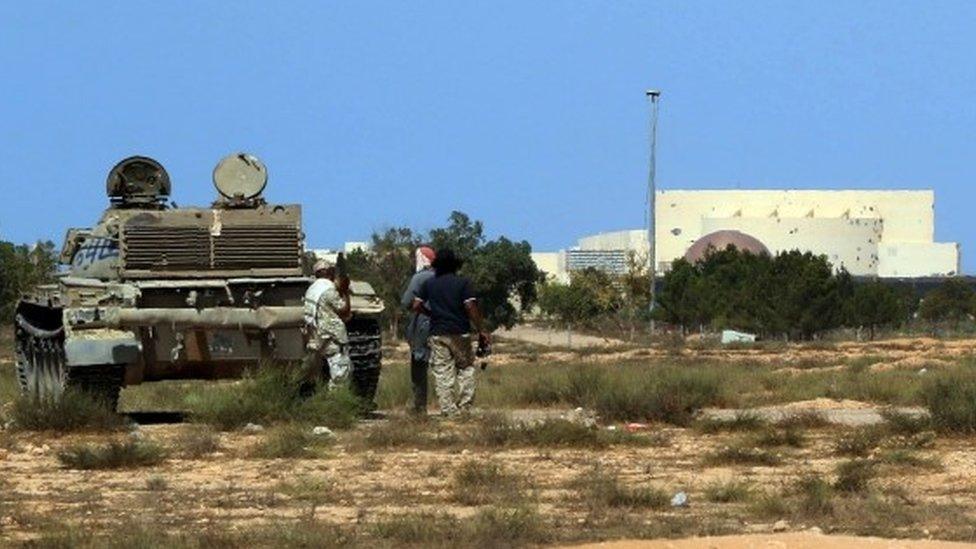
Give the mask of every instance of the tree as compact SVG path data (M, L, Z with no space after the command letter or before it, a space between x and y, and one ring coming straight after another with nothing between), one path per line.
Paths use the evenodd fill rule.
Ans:
M57 266L57 256L54 245L51 241L37 242L34 246L16 245L9 242L0 241L0 320L6 322L12 319L16 305L21 295L37 285L52 282Z
M876 280L855 287L850 302L848 323L852 326L868 327L870 340L875 339L877 327L898 325L907 318L907 305L895 289Z
M436 249L452 248L465 261L460 272L470 278L479 299L488 327L492 329L499 326L511 327L517 322L522 312L532 306L537 298L537 282L543 277L531 258L531 247L526 241L516 242L504 237L491 241L485 241L482 222L472 220L464 213L456 211L451 213L446 227L433 229L430 233L431 245ZM375 233L371 236L372 248L367 252L357 251L347 255L347 267L351 277L369 282L385 304L385 316L394 335L398 335L400 322L406 312L400 307L400 297L415 269L414 249L426 240L421 233L402 226Z
M924 319L935 323L947 322L952 324L954 328L958 328L959 323L975 314L974 305L976 294L970 284L959 278L950 278L924 296L919 309L919 316Z
M607 315L619 310L622 301L619 289L614 285L613 280L607 273L591 268L574 272L568 285L555 282L546 283L542 288L539 305L543 313L557 320L567 328L588 322L595 322Z
M471 260L484 243L483 226L481 221L472 221L468 215L459 211L452 211L449 217L447 227L431 229L430 234L430 241L434 249L451 248L462 261Z
M400 321L407 312L401 308L400 301L402 293L415 269L414 251L421 241L420 237L407 227L388 228L382 232L374 232L371 236L371 249L368 253L358 249L347 256L347 268L350 278L363 280L370 283L377 294L383 301L385 307L384 314L394 338L398 337Z
M682 334L695 327L709 323L711 319L710 309L705 305L708 298L708 292L704 290L705 282L701 273L695 265L683 259L678 259L672 263L672 268L664 275L661 291L656 294L657 307L655 311L657 318L666 322L680 326Z
M488 242L473 251L470 259L462 268L463 274L469 277L478 294L480 306L490 329L500 326L509 328L517 322L521 312L532 306L537 300L537 284L543 277L531 257L531 247L527 241L513 242L503 236L497 240ZM513 303L517 301L517 309Z

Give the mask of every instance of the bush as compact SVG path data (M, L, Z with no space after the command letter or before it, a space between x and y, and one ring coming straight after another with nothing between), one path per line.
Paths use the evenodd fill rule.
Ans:
M453 500L464 505L480 505L488 503L512 503L523 498L522 487L523 479L515 475L506 472L496 463L489 461L483 461L469 460L462 463L454 473L451 487Z
M797 491L800 497L799 510L806 516L820 516L832 514L833 510L832 498L833 494L833 490L830 484L818 475L811 475L803 478L796 485Z
M610 421L657 420L681 426L690 424L696 412L705 406L719 404L722 400L722 378L718 371L698 368L662 367L650 372L644 379L632 380L618 379L600 392L592 406L603 419Z
M659 489L645 486L624 486L616 475L601 470L597 468L584 476L576 483L591 511L602 513L608 508L626 508L637 509L641 508L662 509L669 505L670 499L667 493Z
M884 433L882 429L876 426L868 426L854 429L841 436L835 446L835 452L839 455L859 457L866 457L876 449L880 447L884 439Z
M286 424L268 430L264 435L262 440L251 450L251 457L270 459L279 458L299 458L314 457L316 449L329 444L329 440L312 434L310 427L299 424Z
M745 412L739 412L731 419L704 418L696 422L696 428L703 433L713 434L721 432L757 431L765 427L768 423L754 412L747 411Z
M713 466L726 465L748 465L771 466L779 465L782 461L780 457L775 454L759 449L740 446L726 447L706 457L706 463Z
M155 465L162 462L166 457L164 449L154 443L136 440L128 440L124 442L114 441L105 445L81 444L70 446L58 453L58 459L66 467L75 469L90 470L127 468Z
M951 373L937 376L924 385L922 392L923 400L931 415L934 426L942 431L964 433L971 433L976 432L976 375L966 372L958 371Z
M864 492L868 489L870 481L876 476L876 470L875 463L869 460L861 459L856 459L839 464L837 468L838 477L834 484L834 488L842 492L855 493L860 493Z
M747 501L752 496L752 489L751 485L745 482L732 480L724 483L715 483L706 487L705 494L706 499L711 502L722 503L730 503Z
M302 397L299 390L300 380L297 374L288 368L277 366L266 366L248 374L238 382L218 387L207 387L188 396L187 401L191 411L189 416L197 422L210 424L221 430L231 430L250 423L269 423L277 421L303 421L335 428L350 428L364 410L363 403L346 388L328 389L323 385L312 397Z
M178 447L182 456L191 459L197 459L217 451L220 447L218 438L215 433L207 427L197 426L191 426L186 430L182 431L175 439L176 446Z
M57 399L37 399L23 395L14 400L11 415L15 428L23 430L68 432L79 431L110 431L120 429L124 423L124 418L113 411L103 402L80 390L68 389Z

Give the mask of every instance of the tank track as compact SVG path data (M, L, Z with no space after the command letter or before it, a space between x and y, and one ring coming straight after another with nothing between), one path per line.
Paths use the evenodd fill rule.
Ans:
M124 369L119 365L100 365L69 368L65 363L64 338L63 329L51 330L44 330L34 326L19 314L16 319L15 334L15 349L17 378L22 392L35 398L58 398L66 389L73 388L86 392L110 406L112 410L116 409L124 378Z
M352 364L351 381L353 392L358 396L375 405L374 401L377 390L381 369L382 353L382 335L379 320L374 318L354 318L347 323L347 332L349 340L349 353Z

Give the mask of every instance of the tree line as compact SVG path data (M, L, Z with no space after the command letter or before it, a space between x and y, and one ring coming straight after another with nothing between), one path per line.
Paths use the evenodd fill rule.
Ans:
M39 242L32 246L15 244L0 240L0 321L7 323L12 320L18 300L26 292L36 285L52 282L57 264L57 256L53 242Z
M711 250L702 260L693 263L679 258L662 278L653 314L648 306L649 280L645 262L633 256L627 274L617 277L592 269L573 273L569 284L549 283L541 289L539 306L544 314L564 325L584 325L588 322L613 323L623 326L655 320L669 324L682 332L734 329L751 332L766 338L811 339L838 328L864 329L872 339L879 329L899 327L919 320L956 329L976 316L976 292L962 279L948 279L921 299L912 288L896 286L878 281L857 281L843 269L836 270L824 256L796 251L756 255L730 246L723 250Z

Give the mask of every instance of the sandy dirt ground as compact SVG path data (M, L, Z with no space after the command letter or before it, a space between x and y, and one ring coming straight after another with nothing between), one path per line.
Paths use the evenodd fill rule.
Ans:
M706 537L675 540L625 540L573 546L578 549L761 549L820 549L824 548L849 549L941 549L972 547L970 544L930 540L895 540L867 537L828 535L813 533L781 534L738 536Z
M219 434L219 450L200 458L183 457L179 440L195 427L184 424L141 426L137 435L173 450L161 465L129 470L83 471L64 468L57 458L58 452L72 443L126 438L129 434L63 435L16 433L0 449L0 545L26 543L55 522L97 530L113 528L135 519L175 530L215 528L231 530L307 517L347 525L367 524L414 512L446 513L461 518L473 516L479 506L460 504L452 491L451 471L462 461L492 462L523 477L528 499L547 522L582 532L606 527L594 515L578 483L598 469L613 472L627 487L651 487L672 494L685 491L691 505L679 508L614 510L630 524L653 526L664 521L686 521L695 528L736 532L742 536L650 541L620 541L593 547L950 547L923 538L975 539L976 531L976 437L941 437L912 453L933 466L885 464L871 484L881 499L897 502L897 512L913 513L912 523L888 529L885 534L911 541L840 537L831 535L852 528L843 514L810 519L782 520L758 515L748 503L710 501L709 488L736 479L761 492L779 493L814 473L832 482L842 458L833 450L849 426L876 422L880 408L863 402L822 399L763 409L768 414L810 409L833 416L840 425L811 429L802 448L774 448L780 465L710 464L707 457L744 439L741 433L706 434L696 430L655 424L636 433L650 441L646 446L613 446L598 449L576 448L515 447L492 450L460 447L430 448L420 447L370 448L363 444L364 437L383 422L365 422L308 459L258 459L250 451L264 436L237 431ZM869 343L843 343L824 348L790 346L780 349L684 349L682 354L718 360L803 365L810 360L844 362L860 358L868 368L935 368L976 352L976 340L950 341L916 338ZM496 357L499 361L557 361L586 359L602 362L672 356L663 349L611 349L604 353L582 355L575 351L515 348ZM838 502L846 512L872 502L847 495ZM607 534L580 537L629 537L610 527ZM569 410L551 409L540 413L564 415ZM736 411L712 411L726 418ZM301 486L316 488L312 497ZM816 526L826 534L809 533Z

